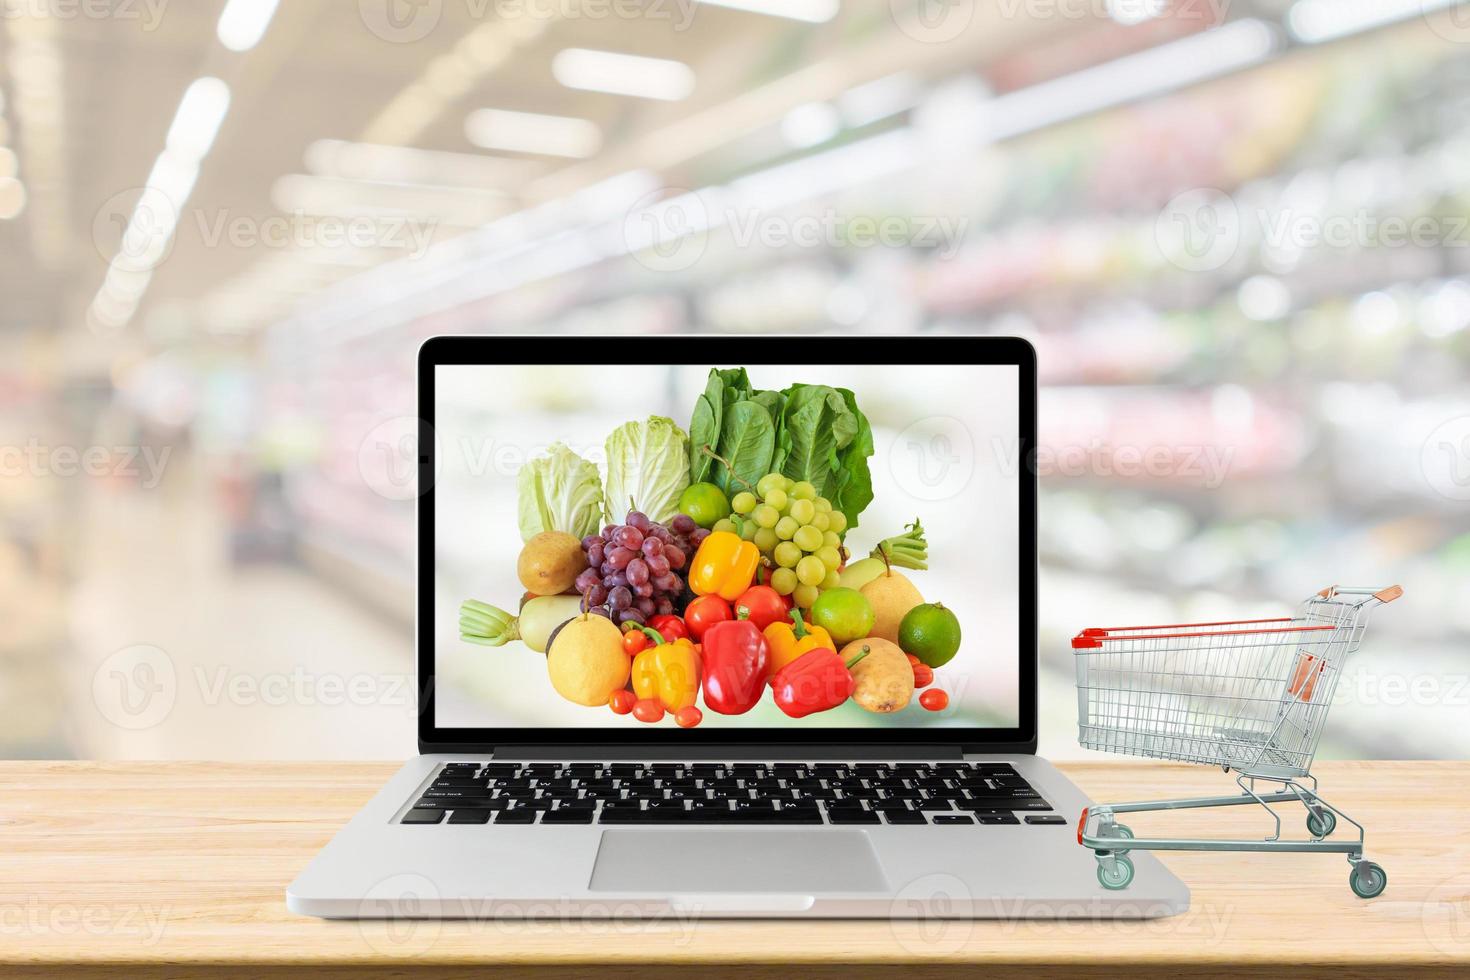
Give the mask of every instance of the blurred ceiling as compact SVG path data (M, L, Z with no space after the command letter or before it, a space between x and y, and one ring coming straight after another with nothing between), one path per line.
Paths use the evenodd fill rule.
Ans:
M978 69L993 88L1013 87L1199 27L1169 20L1124 28L1099 4L1081 5L1082 16L1028 16L1025 4L964 4L961 28L923 18L926 0L719 0L344 0L280 3L257 45L234 52L219 37L224 0L119 0L93 7L64 0L0 0L9 7L0 32L0 85L7 142L14 147L27 198L22 214L0 222L0 330L90 327L91 337L134 331L239 333L273 322L304 295L492 219L633 172L649 170L664 187L695 187L783 159L823 141L821 103L887 79L889 102L937 77ZM229 88L228 111L162 252L121 270L100 294L148 178L190 82L207 75ZM609 51L681 62L693 70L688 96L668 100L572 89L557 55L570 49ZM477 148L467 136L466 119L485 108L582 119L596 125L601 149L586 158ZM828 19L813 23L725 5L778 8ZM388 149L351 150L353 142L454 154L396 156ZM365 223L378 230L362 245L337 240ZM233 0L268 15L273 0ZM634 84L643 76L636 65L612 76Z

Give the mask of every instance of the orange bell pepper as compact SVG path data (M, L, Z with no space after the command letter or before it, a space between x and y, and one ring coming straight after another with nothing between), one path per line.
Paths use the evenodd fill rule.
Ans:
M688 638L679 638L667 643L657 631L643 626L641 631L648 636L653 644L637 654L631 666L631 681L634 692L639 700L657 700L669 712L676 712L695 703L700 684L701 657Z
M697 595L717 594L731 603L739 598L752 583L760 558L759 551L753 543L742 539L732 532L717 531L708 535L697 550L690 564L687 578L690 589Z
M765 628L764 634L771 651L769 672L771 676L806 653L814 649L838 650L827 630L817 625L807 626L804 622L799 608L793 608L789 614L793 622L773 622Z

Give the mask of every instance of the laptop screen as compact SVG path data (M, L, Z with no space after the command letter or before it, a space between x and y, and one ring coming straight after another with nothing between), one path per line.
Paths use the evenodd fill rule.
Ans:
M615 359L593 365L436 365L434 371L433 635L436 678L434 721L439 728L764 729L1017 728L1020 714L1018 565L1021 557L1020 369L1014 365L646 364Z

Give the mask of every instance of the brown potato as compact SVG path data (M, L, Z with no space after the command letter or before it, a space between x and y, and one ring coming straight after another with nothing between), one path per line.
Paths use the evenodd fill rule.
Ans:
M850 669L856 684L852 699L863 709L877 713L891 713L905 708L912 698L914 690L913 670L906 656L897 644L881 638L871 636L855 640L845 646L840 654L845 662L850 661L867 646L869 652Z
M576 578L588 565L579 540L568 533L555 531L544 531L533 536L523 547L518 560L518 576L523 586L529 591L541 596L556 595L564 592L573 586Z

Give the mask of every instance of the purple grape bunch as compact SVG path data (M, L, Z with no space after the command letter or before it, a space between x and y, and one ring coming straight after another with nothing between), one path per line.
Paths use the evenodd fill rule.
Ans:
M622 525L607 524L600 534L589 535L580 542L589 565L576 579L575 588L582 595L582 610L609 618L617 624L632 621L642 624L655 615L675 613L675 604L685 589L685 568L709 531L696 525L688 515L678 514L665 525L653 521L644 513L634 510L628 513Z

